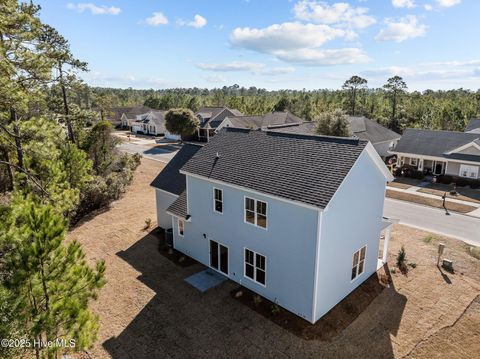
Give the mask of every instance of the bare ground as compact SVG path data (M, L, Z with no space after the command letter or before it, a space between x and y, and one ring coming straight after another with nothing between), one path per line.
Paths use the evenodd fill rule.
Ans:
M184 268L175 265L159 253L156 238L143 230L147 216L155 220L155 191L148 185L162 167L161 163L143 159L132 185L124 197L112 205L111 209L80 223L68 236L81 242L90 260L105 259L107 267L106 275L108 282L91 308L100 316L100 329L97 343L83 355L92 358L163 358L218 357L333 358L429 358L434 357L471 358L480 352L480 304L475 299L480 293L480 261L469 255L463 242L441 237L423 241L429 234L422 231L398 225L393 228L390 247L389 266L394 267L395 254L403 243L406 249L408 261L418 265L405 276L399 273L392 274L393 284L378 295L359 317L342 332L330 341L303 340L256 313L231 297L230 292L238 286L228 281L202 295L183 281L185 277L200 270L202 266L197 264ZM454 259L455 275L441 271L436 267L436 249L440 240L447 245L445 256Z

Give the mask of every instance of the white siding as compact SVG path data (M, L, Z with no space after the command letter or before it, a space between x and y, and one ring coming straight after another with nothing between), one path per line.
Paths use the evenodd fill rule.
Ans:
M173 194L169 193L156 189L156 196L157 218L157 223L159 227L166 229L171 228L172 224L172 216L166 213L167 208L176 200L177 196Z

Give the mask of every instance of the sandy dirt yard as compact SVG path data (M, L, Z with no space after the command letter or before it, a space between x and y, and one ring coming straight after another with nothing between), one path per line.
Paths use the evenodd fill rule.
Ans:
M203 269L199 263L183 269L159 254L157 239L143 230L146 218L152 218L155 227L155 194L149 184L164 165L159 162L144 159L127 193L108 210L84 220L71 231L68 237L80 241L90 260L105 259L107 268L106 275L108 282L91 306L100 318L100 328L97 343L80 357L103 358L255 358L259 357L294 358L472 358L480 356L480 261L469 255L466 246L461 242L437 236L430 238L428 233L398 225L394 227L390 246L389 267L394 268L395 256L401 245L405 246L408 262L413 263L407 276L397 272L392 274L393 284L381 292L358 318L331 341L303 340L256 313L230 296L230 292L239 286L229 280L203 294L184 282L184 278ZM446 244L445 257L453 259L456 272L452 274L439 270L436 265L436 254L439 241Z

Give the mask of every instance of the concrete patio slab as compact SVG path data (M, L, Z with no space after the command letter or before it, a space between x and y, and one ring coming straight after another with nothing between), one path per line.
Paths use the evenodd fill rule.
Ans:
M211 269L207 269L200 272L185 278L185 281L197 289L202 293L212 288L217 286L226 280L227 278L219 273Z

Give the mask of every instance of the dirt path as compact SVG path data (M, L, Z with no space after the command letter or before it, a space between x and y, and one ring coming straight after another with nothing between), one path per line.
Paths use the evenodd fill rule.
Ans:
M479 349L480 337L479 329L480 305L472 300L480 294L480 261L468 256L464 243L446 238L438 238L428 242L421 240L429 233L397 225L392 232L389 261L391 268L395 260L395 255L402 244L406 247L408 260L417 264L406 277L398 273L393 274L393 285L380 293L360 316L338 336L327 342L303 340L276 325L230 297L230 291L237 286L229 281L203 294L186 284L182 279L202 268L198 265L181 269L158 253L156 239L142 229L148 216L155 223L155 194L149 183L164 165L160 162L143 159L132 184L123 198L113 204L111 209L79 224L68 236L79 240L91 261L104 258L107 268L106 275L108 282L91 308L100 316L100 329L97 342L87 353L92 358L228 358L232 357L319 358L367 358L438 357L446 349L450 358L472 358ZM455 275L441 272L435 265L435 256L438 240L447 243L447 255L453 260L458 271Z

